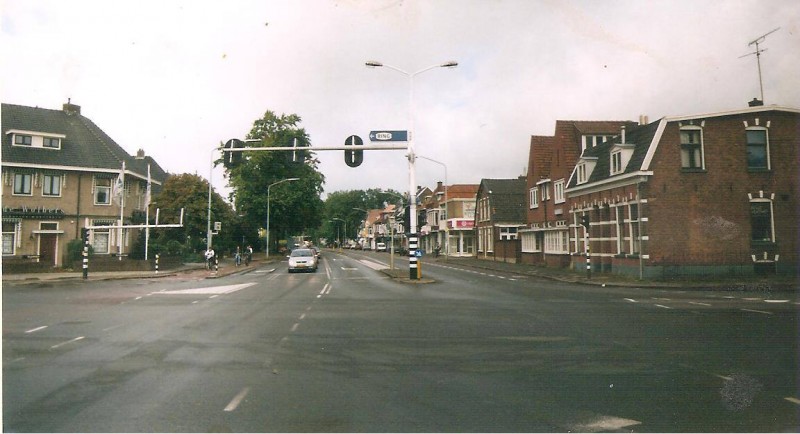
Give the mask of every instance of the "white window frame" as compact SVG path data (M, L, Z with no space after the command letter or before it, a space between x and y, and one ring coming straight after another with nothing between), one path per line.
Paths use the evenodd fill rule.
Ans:
M751 236L750 238L751 242L769 242L773 243L776 242L775 226L774 219L774 205L772 200L768 199L757 199L751 199L750 204L751 208L755 203L766 204L768 205L770 223L769 221L770 239L754 239L752 232L752 207L749 214L751 221Z
M42 177L42 197L61 197L62 188L63 180L63 176L59 175L47 174L45 173ZM51 187L56 187L57 194L53 194L52 191L50 193L46 193L45 189L48 185ZM50 177L49 182L47 181Z
M582 184L587 182L588 180L586 163L581 163L577 165L576 170L577 180L577 184Z
M19 245L21 230L21 221L4 221L3 224L6 225L13 225L13 229L10 231L2 231L2 256L13 256L16 254L16 250ZM11 241L10 242L10 252L6 252L7 240Z
M767 171L771 170L770 145L769 132L768 128L759 126L754 126L752 127L747 127L745 130L745 139L746 147L750 147L750 143L747 137L747 132L752 131L763 131L765 138L764 151L765 153L766 167L753 167L750 165L749 156L746 161L747 166L747 170L759 171L767 170Z
M29 134L22 134L14 133L12 138L12 142L13 146L33 147L33 136Z
M622 150L618 150L611 152L610 159L610 175L614 175L622 173L624 169L622 163Z
M531 209L535 209L539 207L538 188L539 187L532 187L529 191L529 208Z
M569 254L569 230L549 230L544 232L544 253L549 254Z
M516 240L519 235L519 228L516 226L499 226L499 240Z
M565 181L563 178L554 182L554 203L558 204L565 202Z
M93 180L93 197L94 205L103 206L110 206L112 203L112 191L114 183L112 178L99 177L95 176ZM98 194L102 191L106 191L106 202L98 202ZM99 181L107 182L109 185L99 185Z
M12 194L14 196L33 196L33 181L34 175L31 173L17 172L13 173ZM18 179L22 181L22 187L18 193ZM28 183L25 183L24 179L27 179ZM26 192L24 187L27 186Z
M703 134L703 129L699 126L682 126L679 131L680 137L680 148L681 168L685 170L705 170ZM698 143L691 143L687 141L684 141L684 133L690 133L688 132L694 133L696 132L698 136ZM697 165L690 165L690 161L694 159L689 152L698 146L699 154L699 161L695 162Z
M57 149L55 150L61 149L61 139L57 137L53 137L45 136L43 139L42 147L48 149ZM51 146L54 142L56 146Z

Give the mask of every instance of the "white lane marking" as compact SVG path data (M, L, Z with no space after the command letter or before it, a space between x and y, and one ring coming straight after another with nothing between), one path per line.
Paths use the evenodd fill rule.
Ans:
M783 299L781 300L764 300L764 302L769 303L787 303L790 301L787 299Z
M763 311L759 310L747 309L742 308L741 311L745 311L749 312L765 314L769 315L773 315L773 313L771 312Z
M106 332L123 326L122 324L117 324L119 325L116 325L102 329L102 331Z
M784 399L795 404L796 404L800 405L800 399L799 399L792 397L785 397Z
M623 299L625 300L632 303L638 303L638 301L634 299L626 298Z
M25 333L33 333L47 328L49 326L41 326L39 327L25 331Z
M153 293L159 295L198 295L196 294L204 295L223 294L227 294L244 289L257 284L257 282L252 282L240 284L219 286L199 288L193 288L181 290L161 291Z
M235 410L249 393L250 389L249 387L245 387L236 395L224 409L225 412L231 412Z
M657 307L667 309L671 309L673 308L664 305L656 304L654 305Z
M340 268L344 271L354 271L358 269L354 267L353 267L342 267Z
M52 346L51 345L50 349L55 349L68 344L79 341L85 338L86 337L81 336Z
M329 282L328 284L325 285L324 290L324 294L330 294L332 287Z
M298 328L300 324L301 323L296 323L292 326L291 331L291 332L295 332Z
M306 317L306 313L303 313L299 318L300 322L301 321Z
M275 271L275 270L273 267L272 269L260 270L256 270L255 273L271 273Z
M688 302L690 304L704 306L712 306L711 304L698 302L690 302L692 301Z
M666 301L671 301L671 299L669 298L664 298L652 297L653 300Z
M367 260L359 260L359 262L374 270L380 270L384 269L389 268L388 265L381 263L371 261Z
M587 421L586 423L579 423L571 425L569 428L575 431L582 432L613 432L622 430L624 428L641 424L642 422L634 420L611 416L598 415L594 420Z
M732 379L732 377L725 376L717 374L713 374L717 377L727 381L731 381Z
M219 294L215 294L215 295L210 296L209 299L213 299L214 298L219 297Z
M19 362L25 360L25 357L21 357L14 359L9 362L10 363L14 363Z

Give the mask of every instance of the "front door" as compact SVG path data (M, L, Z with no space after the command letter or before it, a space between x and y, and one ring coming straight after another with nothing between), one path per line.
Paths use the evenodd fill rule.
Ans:
M40 234L40 249L39 254L40 258L40 262L45 263L51 264L55 267L57 265L56 261L56 257L57 241L58 234Z

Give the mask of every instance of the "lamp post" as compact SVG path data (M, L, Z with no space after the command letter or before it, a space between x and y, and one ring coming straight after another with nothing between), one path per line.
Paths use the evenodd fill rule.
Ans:
M409 177L409 201L410 211L409 234L409 279L416 280L420 278L420 274L418 268L416 253L418 246L417 226L416 203L416 186L414 136L413 137L414 123L414 118L413 114L414 106L414 77L424 72L437 68L451 68L456 67L459 63L452 61L433 65L415 72L410 73L399 68L376 61L368 61L365 66L372 67L385 67L403 74L409 78L409 110L408 114L409 120L408 143Z
M299 178L287 178L268 185L267 192L267 218L266 239L267 243L266 252L266 258L269 259L269 255L270 243L269 241L270 237L270 191L271 187L282 183L294 181L299 180Z
M215 151L221 148L216 147L211 150L210 156L209 173L208 184L208 194L207 217L207 250L211 249L213 233L211 229L211 209L212 187L213 163L214 151Z
M448 203L447 205L448 197L448 182L447 167L445 163L436 160L431 158L420 155L416 157L421 158L440 165L444 168L445 183L444 184L444 204L445 236L445 241L444 245L445 249L445 258L447 258L449 251L449 229L447 225L448 212L447 211Z
M345 235L345 239L346 241L347 229L347 221L340 218L335 218L335 217L328 221L334 222L332 221L340 221L344 223L345 227L344 231ZM337 238L339 241L339 249L341 252L342 248L342 242L341 237L339 234L339 227L337 224Z

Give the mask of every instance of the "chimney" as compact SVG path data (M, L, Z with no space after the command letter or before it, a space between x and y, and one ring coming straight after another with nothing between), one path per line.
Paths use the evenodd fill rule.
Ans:
M63 104L62 108L64 112L68 115L80 114L81 110L81 109L79 105L71 104L71 98L68 98L68 102L64 104Z
M436 189L438 190L443 188L443 184L442 181L437 181L437 185Z
M136 154L135 158L138 160L143 160L145 157L145 152L143 149L139 149Z
M645 125L649 123L649 116L645 115L640 115L639 118L639 125Z
M748 101L748 106L751 107L762 106L764 105L763 101L756 99L758 98L753 98L753 100L749 102Z
M621 144L625 144L626 142L626 127L627 126L623 125L621 127Z

